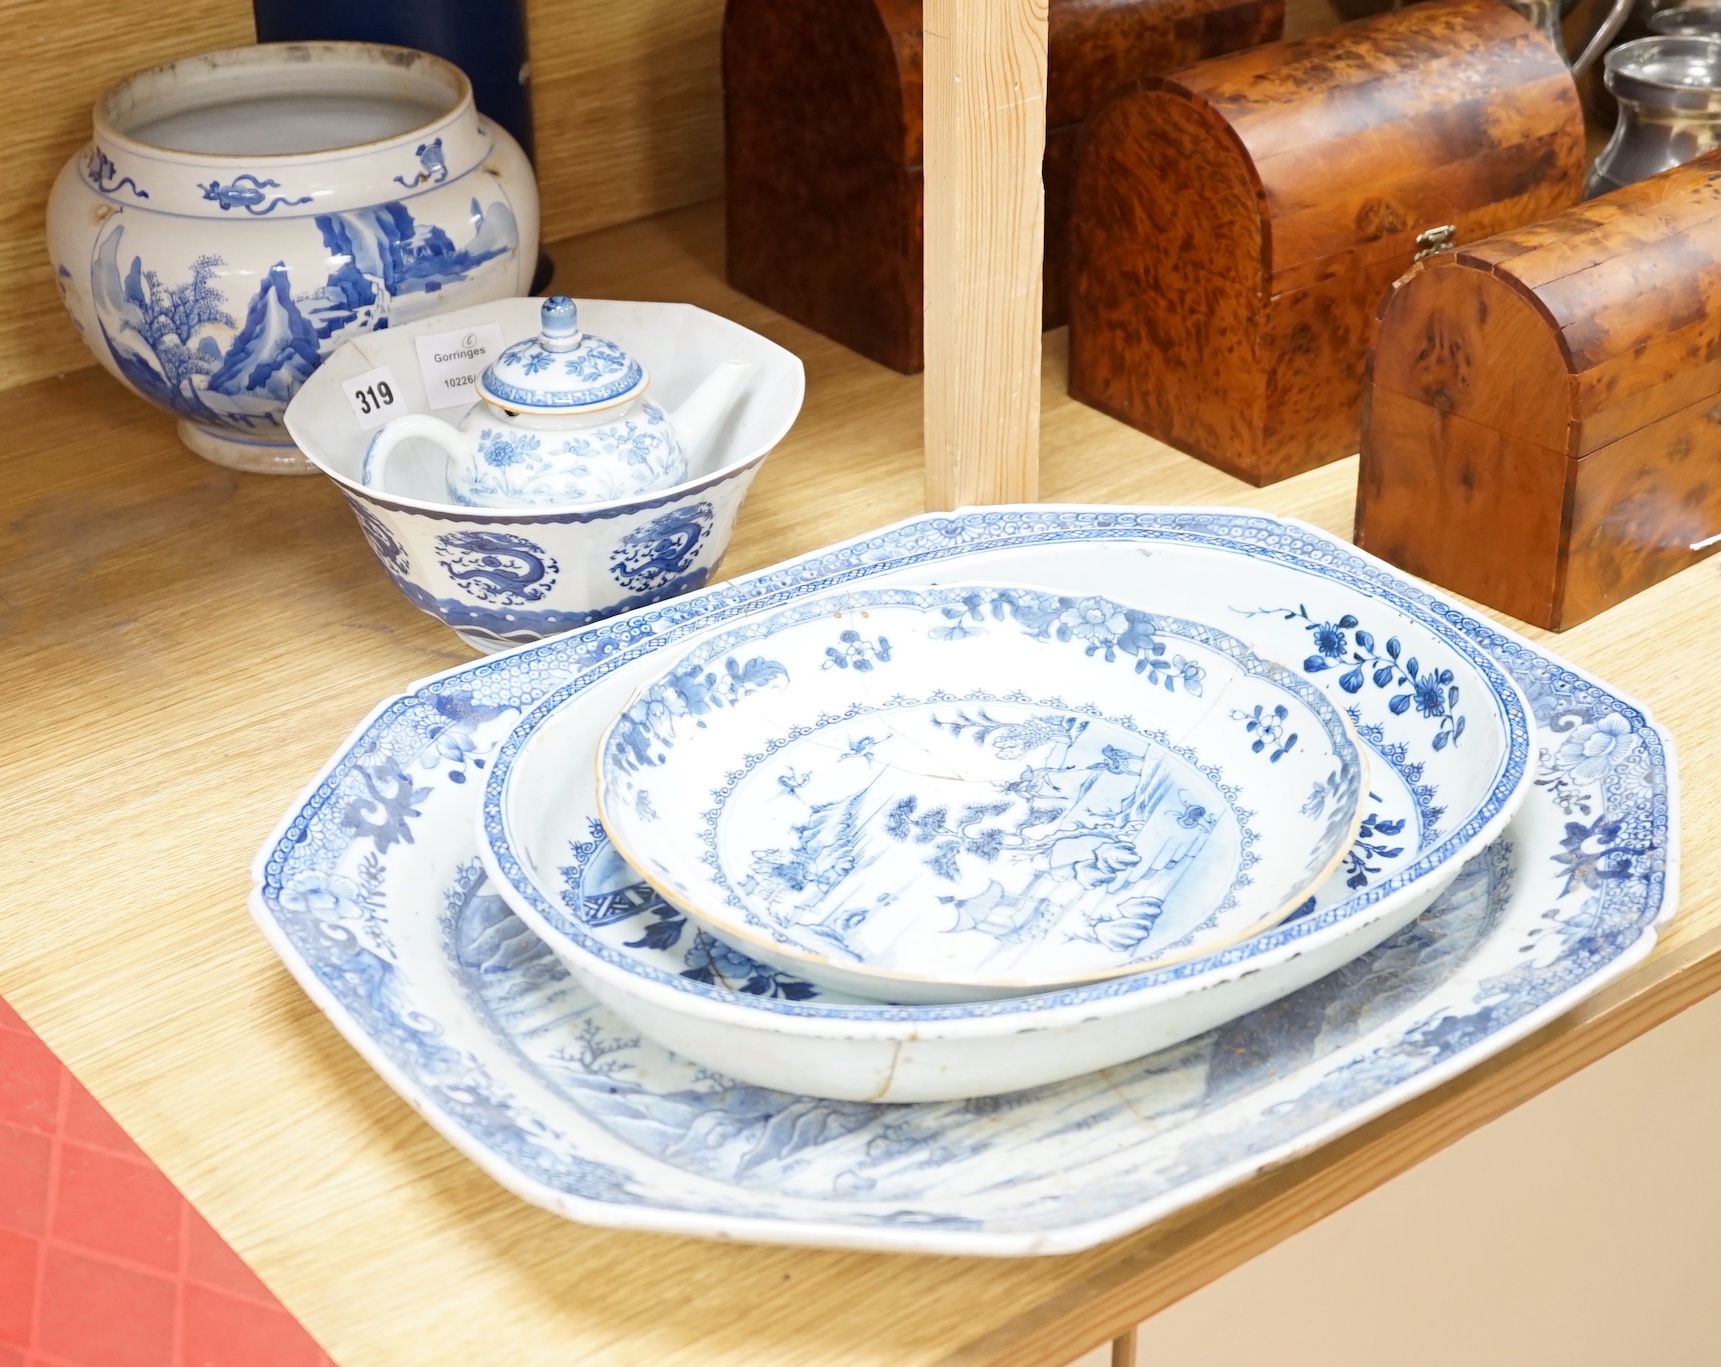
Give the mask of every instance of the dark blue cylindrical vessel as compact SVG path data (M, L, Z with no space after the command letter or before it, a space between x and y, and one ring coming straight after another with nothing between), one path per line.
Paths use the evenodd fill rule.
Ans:
M449 60L466 72L472 82L478 111L505 127L531 157L534 151L524 0L253 0L258 42L341 40L383 43L420 49Z

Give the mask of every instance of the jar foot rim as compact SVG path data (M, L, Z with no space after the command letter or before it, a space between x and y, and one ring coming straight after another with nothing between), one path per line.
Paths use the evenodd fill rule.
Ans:
M250 473L281 475L309 475L318 473L317 469L295 444L248 441L223 435L187 420L178 422L178 434L183 444L197 455L218 465Z

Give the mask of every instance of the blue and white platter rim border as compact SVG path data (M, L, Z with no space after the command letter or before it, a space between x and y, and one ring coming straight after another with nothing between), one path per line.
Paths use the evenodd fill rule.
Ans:
M1642 704L1508 630L1476 618L1457 605L1400 577L1392 568L1307 522L1232 508L1099 508L1081 505L1033 505L1014 508L963 509L952 515L922 515L692 595L426 677L372 709L289 808L253 861L249 909L267 940L312 1000L369 1064L449 1142L507 1189L534 1205L597 1226L790 1244L956 1255L1019 1256L1080 1251L1131 1232L1267 1168L1288 1162L1425 1093L1535 1032L1647 958L1660 930L1677 912L1680 863L1677 762L1670 735ZM923 525L956 541L966 525L984 528L1009 518L1051 520L1074 518L1104 526L1200 523L1215 518L1249 521L1314 540L1389 578L1484 648L1506 659L1547 666L1568 690L1585 690L1636 714L1637 728L1655 738L1665 785L1650 814L1663 845L1643 882L1650 892L1636 938L1574 985L1367 1100L1268 1148L1231 1162L1139 1206L1104 1218L1056 1230L1000 1233L855 1224L658 1208L642 1203L621 1204L572 1194L528 1176L435 1104L324 983L290 940L281 922L271 875L303 837L307 813L337 796L332 779L351 768L359 745L379 722L439 685L511 667L527 657L567 656L560 677L605 657L605 647L589 648L588 637L609 632L635 642L661 622L668 630L698 618L710 597L723 593L752 608L749 592L763 580L780 579L834 554L861 550Z

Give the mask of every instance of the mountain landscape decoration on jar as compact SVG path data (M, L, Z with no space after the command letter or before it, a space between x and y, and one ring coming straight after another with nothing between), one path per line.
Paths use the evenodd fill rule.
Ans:
M321 278L306 279L283 259L274 265L246 298L226 284L250 273L228 270L220 253L199 253L176 273L129 247L125 213L115 213L97 241L91 268L92 295L103 339L122 375L144 395L184 418L246 434L286 438L279 419L285 404L331 351L350 337L447 309L460 288L504 269L511 275L521 239L509 206L495 201L486 209L470 202L471 236L458 247L447 229L434 222L420 223L401 201L295 222L304 227L305 249L295 256L333 263Z

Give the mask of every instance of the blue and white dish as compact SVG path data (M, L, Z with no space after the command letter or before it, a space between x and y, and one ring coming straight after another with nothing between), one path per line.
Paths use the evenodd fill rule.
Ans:
M1677 811L1669 740L1637 704L1334 538L1296 523L1231 511L1030 507L923 517L701 594L438 676L379 706L295 803L257 857L252 910L263 932L315 1002L387 1081L463 1152L523 1199L587 1223L688 1235L951 1255L1068 1253L1118 1237L1345 1133L1522 1039L1643 959L1675 908L1678 873ZM999 1099L906 1106L821 1101L742 1085L649 1044L565 972L485 881L472 828L492 798L479 785L521 714L661 636L668 647L756 608L848 579L927 575L928 564L974 579L973 562L1053 547L1125 573L1115 591L1137 600L1160 552L1179 546L1251 552L1261 566L1304 567L1348 604L1392 603L1453 655L1482 646L1529 694L1542 772L1510 828L1412 927L1292 997L1136 1063ZM1258 937L1294 954L1326 945L1420 858L1358 891L1366 905L1318 909ZM1434 847L1496 832L1502 799L1433 815ZM1130 992L1135 978L1078 989L1094 1006ZM918 1009L979 1020L1002 1003ZM674 974L665 990L713 991Z
M973 584L935 589L865 588L811 596L702 640L666 664L610 724L596 755L600 818L625 861L708 930L777 967L856 996L913 1004L1014 996L1206 955L1289 916L1347 855L1359 825L1368 768L1348 723L1317 686L1205 623L1144 612L1093 594L1077 597L1013 586Z
M93 138L64 165L48 200L48 247L65 308L97 360L133 392L178 418L181 438L196 453L224 465L264 473L312 473L283 424L284 409L306 378L347 340L449 310L525 293L538 261L538 195L530 162L505 130L478 115L466 75L429 53L371 44L329 42L260 45L195 56L140 72L106 91L93 107Z
M650 381L641 363L613 341L581 331L576 301L556 295L541 304L541 329L536 336L510 345L477 379L478 400L457 427L426 413L391 418L372 438L360 471L366 487L388 489L388 462L404 441L418 439L441 449L447 458L445 478L448 499L464 507L547 509L631 498L685 481L691 460L701 460L744 384L749 367L733 359L717 366L673 414L644 397Z
M885 1006L831 990L743 952L704 929L658 895L618 854L598 821L593 758L606 723L654 660L648 648L611 671L601 669L555 691L524 717L487 766L485 813L477 838L492 887L598 999L641 1034L716 1072L757 1086L847 1101L928 1101L980 1096L1051 1082L1125 1062L1287 993L1369 948L1422 909L1451 875L1438 869L1372 906L1365 902L1312 937L1285 930L1179 966L1149 970L1124 982L990 1001L979 1007ZM1371 808L1377 822L1402 832L1415 826L1415 805L1396 773L1376 756L1391 782L1370 786L1393 805ZM1313 897L1311 911L1363 898L1341 869ZM1399 866L1413 860L1414 839L1384 846ZM1359 837L1353 853L1368 849L1370 837Z
M1395 603L1363 582L1296 558L1256 554L1247 542L1177 537L1161 526L1130 523L1130 537L1047 538L1000 537L997 551L955 549L948 577L961 580L967 562L1009 550L1013 576L1075 582L1081 572L1163 600L1212 583L1208 609L1225 612L1242 637L1296 659L1305 636L1349 655L1365 649L1402 662L1404 677L1439 681L1444 715L1423 716L1407 687L1357 686L1354 661L1315 649L1301 659L1304 675L1349 709L1370 755L1366 816L1340 868L1286 924L1218 953L1107 983L962 1007L857 1005L716 940L664 901L615 853L597 819L594 765L598 737L668 651L657 639L625 644L589 674L553 692L523 718L489 766L479 844L494 887L595 995L641 1033L704 1065L752 1084L846 1100L921 1101L968 1097L1048 1082L1114 1065L1176 1042L1305 985L1390 935L1428 906L1469 858L1486 844L1529 790L1528 704L1486 651L1415 605ZM944 556L925 556L909 568L872 571L885 582L936 575ZM766 595L767 605L815 593L823 580ZM1243 592L1240 610L1218 607L1228 589ZM1261 612L1258 603L1293 602L1302 610Z
M706 407L721 410L709 425L699 424L706 446L691 451L687 478L672 487L605 502L553 508L475 508L449 500L446 452L426 442L408 441L389 462L387 489L367 488L361 472L372 435L342 385L381 372L390 377L394 403L415 419L431 410L416 351L419 337L496 325L505 345L538 335L542 300L518 297L371 334L342 347L307 381L287 410L286 426L310 460L338 483L382 568L413 604L447 624L478 650L493 651L558 633L698 588L705 583L727 548L742 501L763 460L796 420L804 391L803 369L795 356L748 329L691 305L577 300L581 323L623 347L651 371L654 392L679 418L700 390Z

